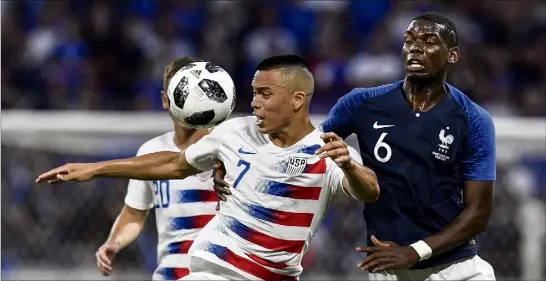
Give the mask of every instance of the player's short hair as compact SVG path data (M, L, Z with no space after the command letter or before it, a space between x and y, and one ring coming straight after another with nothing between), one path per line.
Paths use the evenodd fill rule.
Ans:
M444 35L444 40L446 41L449 48L458 47L459 42L458 41L458 35L456 27L454 23L446 16L442 14L434 12L426 12L417 16L412 20L423 20L428 21L444 26L446 33L441 35Z
M168 84L170 80L176 73L179 70L186 65L187 65L191 63L199 61L198 59L188 56L184 57L181 57L174 60L169 63L165 68L163 79L163 90L166 91L168 87Z
M285 75L291 79L287 83L291 90L296 91L303 91L309 96L313 94L314 90L314 78L308 63L300 56L293 54L285 54L283 55L279 55L271 56L265 59L258 64L257 69L259 71L264 71L282 69Z
M298 66L310 70L308 63L301 57L297 55L293 54L285 54L283 55L279 55L271 56L261 61L257 66L257 70L268 70Z

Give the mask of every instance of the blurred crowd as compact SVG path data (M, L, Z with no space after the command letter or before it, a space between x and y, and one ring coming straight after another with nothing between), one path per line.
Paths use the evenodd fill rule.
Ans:
M325 113L338 98L352 87L372 85L393 81L403 77L401 54L402 36L411 18L423 11L435 11L445 13L457 24L463 55L448 80L496 115L544 116L546 105L546 52L546 4L539 1L360 1L178 1L172 0L74 1L2 1L2 103L2 108L118 110L156 110L161 109L158 96L164 67L173 58L190 55L219 64L230 72L236 82L239 95L236 111L248 112L251 95L249 86L256 64L267 55L291 52L301 54L311 63L317 82L317 93L313 107L314 113Z
M316 77L316 93L312 108L313 113L326 113L339 97L355 86L368 86L391 82L403 77L401 54L402 34L413 16L425 11L437 11L447 15L457 24L462 50L461 59L447 79L496 116L546 116L546 3L535 1L341 1L158 1L136 0L114 1L22 1L2 1L2 109L139 110L161 110L159 97L164 66L175 57L193 56L219 64L231 73L238 90L237 112L250 112L251 91L249 86L256 64L266 56L278 53L299 53L308 60ZM125 192L126 180L100 180L78 187L68 184L58 188L37 188L33 180L38 173L67 161L94 161L121 155L93 157L60 154L3 146L2 151L2 270L24 264L68 267L94 264L94 252L107 237L110 226L120 210ZM489 230L483 235L481 256L492 263L500 277L519 277L522 259L518 254L520 236L517 213L520 202L514 191L532 186L529 170L499 165L495 212ZM360 204L341 200L331 210L305 258L305 274L346 275L359 273L355 266L360 256L354 250L354 246L364 242L364 225ZM152 220L137 242L120 253L117 266L152 270L155 265L155 231ZM545 176L545 164L542 158L538 165Z

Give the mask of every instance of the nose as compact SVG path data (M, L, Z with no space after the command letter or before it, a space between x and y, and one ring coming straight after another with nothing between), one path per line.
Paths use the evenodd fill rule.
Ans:
M257 109L261 108L261 106L256 97L257 96L254 96L251 102L251 106L253 109Z
M410 46L410 53L423 53L423 49L422 44L418 41L420 40L415 40Z

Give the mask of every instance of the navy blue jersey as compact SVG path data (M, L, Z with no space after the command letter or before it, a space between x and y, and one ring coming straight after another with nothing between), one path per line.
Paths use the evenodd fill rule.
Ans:
M465 181L492 181L496 180L494 125L489 114L457 89L446 83L449 95L427 112L418 112L411 109L405 99L402 89L403 80L391 84L370 88L357 88L339 99L322 125L324 132L334 132L344 139L355 132L357 136L364 165L374 170L378 178L381 194L375 203L366 203L363 212L367 227L368 244L373 246L369 236L374 235L380 240L393 241L401 245L408 245L438 233L457 217L464 209L462 193ZM467 243L417 264L411 268L425 268L476 255L477 247L474 239Z

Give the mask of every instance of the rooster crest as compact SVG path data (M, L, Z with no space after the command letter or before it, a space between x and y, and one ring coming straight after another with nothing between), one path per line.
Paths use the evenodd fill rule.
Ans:
M439 145L441 148L448 149L450 144L452 144L454 140L454 137L451 135L449 135L445 136L445 131L446 130L442 129L439 134L439 138L442 143L442 144Z

